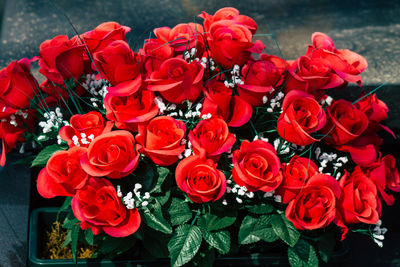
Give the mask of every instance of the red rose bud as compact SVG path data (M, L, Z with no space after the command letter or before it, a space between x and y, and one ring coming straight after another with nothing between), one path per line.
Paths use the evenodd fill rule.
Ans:
M246 140L241 143L240 150L233 151L233 165L232 176L235 183L241 186L245 186L250 192L259 191L269 192L276 189L282 182L281 164L275 150L272 145L262 140L258 140L251 142Z
M81 228L84 230L91 228L92 232L96 235L104 232L109 235L115 237L123 237L128 236L136 232L140 225L141 221L140 215L137 209L127 209L121 201L114 187L108 180L99 178L90 178L87 185L80 190L79 189L71 202L71 206L75 216L81 223Z
M6 162L6 154L11 151L15 147L18 142L21 142L25 140L23 136L26 129L22 128L16 127L5 121L1 121L0 124L0 132L1 148L2 150L0 158L0 166L4 166Z
M105 110L106 108L106 115L107 119L114 121L117 128L122 129L129 129L130 131L137 132L140 124L147 122L153 118L158 114L159 110L157 105L154 99L154 93L145 89L134 94L127 96L115 96L109 93L106 96L104 100Z
M345 224L365 223L368 224L375 224L379 221L380 205L380 201L377 194L377 189L373 181L366 176L361 170L358 165L350 176L346 171L344 176L340 179L339 183L342 189L342 193L338 203L338 210L340 211L342 219Z
M205 120L201 120L194 129L190 131L188 137L193 147L195 154L206 155L204 156L212 158L217 161L221 154L231 149L236 140L235 136L229 132L228 126L224 120L215 117Z
M245 64L242 69L242 76L243 84L238 84L238 92L240 97L253 106L259 106L263 105L263 97L265 96L270 97L273 93L274 89L280 86L284 80L284 73L288 64L281 58L274 56L265 54L261 54L259 60L255 61L251 61Z
M91 111L86 114L77 114L72 116L70 120L70 126L64 126L60 129L59 134L62 140L67 141L70 148L76 145L87 147L92 140L103 133L110 132L113 125L113 122L105 122L101 114L95 111Z
M58 151L53 154L48 161L46 167L40 171L37 181L37 188L40 195L46 198L52 198L58 196L74 196L77 190L82 188L86 183L89 177L87 173L82 168L80 164L80 159L82 155L86 153L86 148L80 147L74 147L66 151Z
M300 146L308 145L319 140L312 137L310 134L320 130L326 124L326 116L324 111L322 108L314 98L314 97L303 92L295 90L290 92L285 96L282 107L282 112L279 118L278 117L277 129L281 137L287 141Z
M138 164L139 158L139 150L142 146L135 144L135 140L131 132L120 130L118 131L114 131L100 135L91 142L85 154L83 154L80 160L82 167L90 176L100 177L104 176L115 179L123 177L128 175L134 171Z
M225 192L226 188L226 179L223 173L215 168L216 167L212 160L203 158L199 156L191 156L182 160L178 165L175 172L175 176L178 187L195 203L203 203L220 199Z
M75 40L69 40L67 36L61 35L62 36L57 36L51 40L47 40L40 45L39 60L40 72L50 80L57 84L64 84L64 80L70 79L72 78L76 80L81 77L84 71L83 57L84 45L80 44Z
M249 121L252 115L252 106L240 97L233 94L231 89L226 87L221 81L211 80L207 85L204 91L205 98L202 104L201 116L211 114L214 118L214 116L221 117L229 126L234 127L239 127L243 125Z
M337 213L336 204L341 194L341 188L335 179L329 175L321 174L316 174L308 180L307 184L303 188L289 204L286 209L286 216L293 224L297 229L304 230L311 230L323 228L327 226L336 219Z
M282 182L275 192L282 197L282 202L286 204L296 197L299 192L300 192L311 177L318 173L318 167L314 162L307 158L299 157L296 154L290 161L289 163L282 163L282 172L283 178Z
M146 70L146 78L150 78L150 74L155 71L158 71L162 63L166 60L173 57L173 48L168 44L164 43L158 39L147 39L141 52L145 55L145 61L144 65Z
M182 141L186 134L186 127L183 122L168 116L158 116L160 117L153 118L147 125L139 126L139 133L136 137L137 142L142 145L141 153L142 153L151 158L154 163L161 166L166 166L174 164L178 159L179 155L185 150L185 146Z
M23 58L22 60L16 61L11 62L8 66L0 70L0 102L3 102L5 105L15 109L27 109L30 105L30 101L38 91L39 86L36 80L32 75L30 71L30 62L28 58Z
M187 63L185 60L178 58L171 58L162 63L159 70L152 73L146 81L148 84L147 89L151 91L157 91L168 101L176 104L180 104L186 100L193 102L199 97L202 88L204 69L200 64L195 61L191 63Z

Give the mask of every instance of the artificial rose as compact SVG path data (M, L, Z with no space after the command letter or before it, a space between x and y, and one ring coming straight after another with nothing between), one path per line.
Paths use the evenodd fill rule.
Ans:
M337 181L331 176L323 174L317 174L310 178L305 186L289 204L286 209L286 216L293 224L297 229L304 230L311 230L323 228L329 225L332 221L337 220L337 210L336 205L341 193L341 189Z
M188 63L184 60L179 58L171 58L162 63L159 70L151 73L150 78L146 80L148 89L152 91L157 91L168 101L173 103L180 104L186 100L193 102L197 99L201 92L202 86L202 80L204 72L204 68L197 62Z
M212 160L197 156L190 156L180 161L176 169L175 174L176 182L179 188L195 203L203 203L220 199L225 192L226 188L226 179L223 173L215 168L217 167Z
M59 134L62 140L67 141L70 148L76 145L87 147L92 140L98 136L103 133L110 132L113 125L113 122L105 122L102 116L98 111L92 111L85 114L77 114L73 115L70 119L70 125L64 126L60 129Z
M232 176L235 183L241 186L245 186L250 191L261 191L268 192L276 189L282 182L281 164L275 150L271 144L261 140L256 140L252 142L245 140L241 143L240 150L233 151L233 165Z
M142 79L141 75L143 62L141 55L132 51L127 43L121 40L115 40L103 49L93 54L93 58L96 66L102 77L110 82L112 86L107 89L107 91L115 95L122 95L124 96L132 94L139 90L142 84Z
M107 119L114 121L117 128L122 129L129 129L130 131L137 132L138 130L138 125L147 122L158 114L159 110L154 99L154 93L147 90L143 90L129 96L115 96L109 93L105 96L104 103L106 111L106 115Z
M268 97L272 95L274 89L280 86L284 80L284 73L288 64L282 59L276 56L264 54L261 54L259 60L246 63L243 67L241 73L244 84L238 84L238 92L240 97L253 106L259 106L263 105L263 97L266 96Z
M204 27L206 32L208 32L212 24L218 21L225 20L231 20L248 28L254 35L258 27L256 23L253 19L249 17L244 15L240 15L238 10L232 7L225 7L216 11L214 15L211 15L203 11L199 16L200 17L204 19L204 23L203 21Z
M0 70L0 102L2 102L6 105L16 109L27 109L30 105L30 101L35 95L38 91L39 86L36 80L32 75L30 71L30 62L28 58L23 58L22 60L16 61L11 62L8 66Z
M300 146L305 146L317 141L319 141L310 135L323 128L326 122L326 116L324 111L313 96L307 94L301 91L294 90L289 92L284 99L282 107L282 112L279 118L278 117L277 128L278 132L282 138L289 142L293 143Z
M142 145L141 153L147 155L156 165L166 166L174 164L178 160L179 156L184 150L185 146L182 141L186 134L186 127L184 122L175 119L169 116L160 116L153 119L147 124L139 127L139 133L136 137L137 142Z
M249 121L252 115L252 106L240 97L233 94L232 90L226 87L223 82L214 80L209 82L204 90L205 98L202 104L201 116L211 114L213 117L218 116L222 118L229 126L234 127L239 127L243 125Z
M64 80L70 79L72 78L76 80L80 78L84 72L84 66L83 57L84 45L78 43L77 40L69 39L65 34L60 36L57 36L51 40L47 40L40 45L39 59L40 73L50 80L57 84L64 84Z
M283 178L282 182L275 192L282 197L282 202L286 204L296 197L299 192L303 189L305 185L311 177L318 173L318 168L316 164L311 160L303 157L298 157L296 154L290 161L289 163L282 163L282 172Z
M201 57L203 53L205 46L203 36L204 31L202 25L195 23L188 23L186 24L177 24L174 28L164 27L154 29L154 33L158 39L164 44L168 44L172 48L174 52L174 56L182 55L186 51L190 53L193 48L197 51L192 55L193 59Z
M166 60L172 57L173 57L173 48L168 44L163 43L161 40L157 39L147 39L143 47L143 51L141 51L145 56L145 61L144 65L146 70L146 78L149 78L150 74L154 71L158 71L162 63Z
M377 189L373 181L366 176L361 170L358 165L350 176L346 171L344 176L340 179L339 184L342 189L342 193L338 202L338 209L341 215L344 224L366 223L367 224L376 224L379 219L380 201L377 194Z
M361 77L359 74L363 72L367 68L368 64L365 58L356 53L346 49L340 50L336 49L332 40L329 36L323 33L317 32L312 35L312 41L313 45L309 47L306 55L315 58L319 58L327 60L332 68L344 81L349 82L355 82L361 85Z
M201 120L194 129L189 132L188 138L191 143L193 147L195 154L206 155L204 156L212 158L217 161L222 153L226 152L231 149L236 140L235 136L229 132L229 128L225 121L219 118L213 118L205 120Z
M130 132L122 130L112 131L113 132L104 133L93 140L89 146L86 153L82 155L80 161L83 169L91 176L99 177L104 176L115 179L129 175L137 167L139 159L139 150L142 146L135 144L135 140L133 136Z
M80 157L86 152L86 148L80 147L74 147L66 151L58 151L53 154L48 161L46 167L40 171L37 181L37 190L42 197L51 198L58 196L74 196L77 190L82 188L86 183L89 177L87 173L82 168L80 164Z
M4 166L6 162L6 154L16 147L16 144L25 140L23 136L26 129L18 127L12 126L9 122L5 121L1 120L3 121L0 121L0 139L2 143L1 146L2 151L0 159L0 166Z
M73 38L80 41L82 40L87 48L91 54L100 51L114 41L119 40L126 41L126 34L132 29L129 27L120 25L116 22L104 22L99 25L94 29Z
M346 82L337 74L333 70L329 61L323 58L313 57L305 55L299 58L290 65L288 69L288 74L286 79L285 92L288 92L292 90L300 90L308 93L314 95L319 98L325 93L325 89L337 88L346 84Z
M368 125L368 119L364 113L356 108L351 102L341 99L336 101L330 106L326 109L327 115L327 121L325 127L320 131L325 135L324 141L330 145L339 146L347 143L357 138L367 129Z
M394 205L394 199L393 195L389 193L389 191L400 192L400 179L398 170L396 167L396 162L395 158L391 155L387 155L380 158L375 162L369 166L362 169L366 174L375 184L382 199L389 205Z
M79 189L71 202L71 206L75 216L81 223L80 227L84 230L91 228L92 232L96 235L104 232L109 235L115 237L123 237L128 236L136 232L140 225L141 220L140 215L137 209L127 209L118 196L114 187L109 180L98 178L90 178L86 186L80 190Z
M230 69L236 64L240 66L247 62L251 55L251 53L261 53L265 46L258 40L254 43L252 43L252 33L246 26L233 20L221 20L211 24L209 32L209 44L211 52L211 57L221 66L226 69Z

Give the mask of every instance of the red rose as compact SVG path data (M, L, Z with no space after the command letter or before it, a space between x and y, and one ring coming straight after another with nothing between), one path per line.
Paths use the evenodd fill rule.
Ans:
M342 220L346 224L364 223L369 224L376 224L379 219L380 202L377 193L377 189L375 185L361 170L358 165L350 176L346 171L344 176L340 179L339 183L342 189L342 193L338 202L338 210L340 211Z
M132 134L127 131L120 130L102 134L94 139L89 146L86 153L82 156L80 160L82 167L89 175L97 177L105 176L111 178L120 178L129 175L137 167L139 159L139 155L138 151L142 146L135 144L135 140Z
M196 48L196 53L193 57L201 57L203 53L205 45L204 40L202 35L204 31L202 25L195 23L189 23L187 24L177 24L174 28L164 27L154 29L154 33L158 39L164 44L167 44L174 49L174 56L181 55L186 51L191 52L191 49Z
M365 131L368 126L368 119L364 113L356 108L351 102L342 99L336 101L330 106L327 109L327 121L325 127L321 131L325 136L324 141L329 144L337 146L345 144L355 139L361 135Z
M215 117L210 119L205 120L201 120L194 129L190 131L188 137L193 147L195 154L206 155L204 156L210 157L216 160L219 158L222 153L226 152L231 149L236 140L235 136L229 132L228 126L224 120Z
M215 201L222 197L226 189L226 179L224 175L221 171L217 170L215 165L212 160L203 158L199 156L190 156L179 162L175 172L175 176L178 187L195 203L203 203L211 201Z
M104 232L109 235L115 237L124 237L132 234L136 232L140 225L141 220L140 215L137 209L127 209L118 197L114 187L109 180L97 178L90 178L87 185L83 189L78 190L71 203L72 209L76 218L81 221L81 228L84 230L91 228L91 229L95 235Z
M307 158L299 157L296 155L291 159L289 163L282 163L282 172L283 178L282 182L275 192L282 197L282 202L286 204L296 197L298 193L302 190L309 179L318 173L318 167L314 162Z
M368 167L362 168L366 174L375 184L382 199L389 205L394 205L394 199L393 195L389 193L389 191L400 192L400 179L398 170L396 167L396 162L395 158L391 155L387 155L381 158L380 158L375 162Z
M205 98L202 104L202 108L201 115L205 115L210 114L214 117L219 115L230 127L239 127L243 125L249 121L252 115L252 106L240 97L233 94L231 89L226 87L221 81L211 80L207 85L206 89L204 90Z
M346 84L344 80L338 75L334 72L331 66L331 62L326 59L312 56L305 55L300 57L289 66L288 70L289 74L287 77L285 88L285 92L288 92L292 90L300 90L314 95L319 98L325 93L324 89L329 89L336 88L342 86Z
M48 161L46 167L40 171L37 181L37 188L40 195L46 198L52 198L56 196L74 196L76 191L77 190L82 188L86 183L89 177L87 173L82 168L80 164L80 158L86 152L86 148L78 147L74 147L66 151L58 151L53 154Z
M205 31L208 32L212 24L218 21L225 20L231 20L248 28L252 33L253 35L256 31L258 26L257 25L255 21L249 17L244 15L240 15L238 10L232 7L227 7L217 10L214 15L210 15L204 11L198 16L204 19L203 23L205 28Z
M311 56L316 58L320 58L328 60L332 68L341 78L347 82L355 82L361 85L361 77L359 74L365 70L368 66L367 62L365 58L356 53L346 49L340 50L336 49L333 42L331 38L323 33L317 32L312 35L312 40L313 46L310 46L307 52L306 56Z
M179 104L186 100L193 102L197 99L201 92L203 79L204 69L200 64L195 61L191 63L187 63L185 60L178 58L171 58L162 63L159 70L151 73L150 78L145 81L148 82L147 88L152 91L157 91L168 101L177 104Z
M226 69L230 69L236 64L241 66L249 59L252 53L261 53L264 47L264 45L258 40L254 43L251 42L253 37L251 31L245 26L233 20L221 20L211 24L209 31L209 44L211 52L211 57L221 66Z
M326 116L324 111L322 108L314 98L314 97L303 92L295 90L290 92L285 96L282 107L282 112L279 118L278 117L277 129L281 137L287 141L302 146L308 145L318 140L309 135L323 128L326 122Z
M165 166L172 165L178 160L178 156L184 151L185 145L181 144L182 139L186 136L186 127L183 122L168 116L160 116L155 118L154 118L145 126L139 127L139 133L136 137L136 141L142 146L141 152L151 158L154 163L158 165Z
M73 78L76 80L81 77L84 71L83 57L84 45L80 45L76 40L69 40L67 36L63 35L61 36L57 36L51 40L47 40L40 45L39 60L40 72L50 80L57 84L64 84L64 80Z
M293 224L297 229L304 230L312 230L322 228L327 226L336 219L337 210L336 205L337 201L340 197L341 193L341 188L335 179L329 175L321 174L316 174L308 180L307 184L289 204L286 209L286 216Z
M252 142L246 140L241 143L240 150L233 151L233 165L232 176L236 184L246 187L249 191L261 191L268 192L276 189L282 182L281 164L275 150L271 144L261 140L256 140Z
M149 78L150 74L154 71L158 71L162 63L166 60L172 57L173 57L173 48L168 44L162 42L161 40L157 39L148 39L144 45L142 53L145 55L145 63L144 63L146 71L147 76L145 77Z
M261 54L259 60L253 62L251 61L242 67L242 79L245 84L238 84L238 90L239 96L253 106L259 106L263 105L263 97L271 95L275 88L279 87L284 80L284 73L286 69L286 62L281 58L274 56L265 54Z
M78 144L79 146L88 147L89 143L96 137L103 133L110 132L113 126L112 122L105 122L101 114L95 111L92 111L82 115L80 114L73 115L70 119L70 126L64 126L60 129L59 134L61 138L68 143L69 147L72 147ZM75 141L72 139L77 138Z
M25 58L18 61L14 61L0 71L0 102L4 102L4 104L13 108L18 109L27 109L30 105L30 101L38 90L39 86L36 80L32 75L30 71L30 63L29 59Z
M153 92L147 90L143 90L129 96L115 96L109 93L105 96L104 103L107 114L106 115L107 119L115 121L116 127L122 129L129 129L130 131L137 132L139 124L147 122L158 114L159 110L154 100L154 96Z
M44 92L44 93L48 95L45 97L41 97L39 104L39 108L46 110L47 107L50 107L65 106L64 102L64 100L66 104L69 98L69 93L65 87L66 86L62 85L56 84L51 81L47 79L40 84L40 90Z
M75 40L82 40L87 48L90 52L92 54L99 51L103 49L115 40L119 40L126 41L126 34L132 29L126 26L122 26L116 22L104 22L91 31L89 31L73 38Z
M108 92L109 92L115 95L124 95L124 96L132 94L139 90L142 84L141 72L143 61L140 54L133 52L125 41L117 40L111 43L103 49L93 54L93 58L96 66L102 77L108 80L113 87L108 87Z
M18 142L20 142L24 141L24 137L23 136L26 129L22 128L16 127L5 121L1 121L0 124L0 139L2 143L2 151L0 159L0 166L4 166L6 162L6 154L11 151L15 147Z

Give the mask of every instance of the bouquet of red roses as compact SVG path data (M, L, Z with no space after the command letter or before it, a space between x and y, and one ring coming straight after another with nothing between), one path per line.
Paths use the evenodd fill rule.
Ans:
M329 35L317 32L313 34L306 53L295 60L285 60L280 57L263 53L265 46L260 40L254 40L257 29L257 22L233 8L222 8L213 15L204 12L199 15L203 23L190 23L154 29L154 33L136 53L127 44L126 35L131 29L114 22L106 22L88 32L71 37L58 36L41 44L38 58L14 61L0 72L1 111L0 136L2 143L1 165L5 163L6 154L19 142L31 139L43 149L32 162L32 166L43 166L37 180L37 189L42 197L66 196L62 211L67 213L63 225L72 237L68 240L76 250L77 243L96 244L99 255L117 256L127 251L148 258L170 258L172 266L180 266L192 261L198 265L211 264L218 254L227 254L260 252L278 244L287 251L291 266L316 265L321 260L326 262L333 251L336 237L343 240L349 230L369 235L381 247L386 229L381 227L382 203L393 205L393 192L400 192L400 180L393 155L382 155L380 151L382 140L377 131L393 132L382 123L387 117L388 107L372 92L362 94L357 100L333 99L328 93L354 82L361 86L361 74L367 67L367 60L353 51L337 49ZM29 71L31 61L37 61L45 80L40 85Z

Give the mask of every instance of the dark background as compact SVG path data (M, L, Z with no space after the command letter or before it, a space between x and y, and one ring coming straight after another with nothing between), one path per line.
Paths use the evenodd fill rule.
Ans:
M240 12L253 18L259 25L258 34L274 34L270 36L256 36L268 46L265 52L283 57L285 59L294 59L305 53L312 33L316 31L324 32L331 36L338 49L349 49L363 55L369 63L369 67L363 74L364 90L368 91L384 83L386 84L378 92L378 96L386 102L390 108L389 118L387 124L399 134L400 124L400 1L363 1L265 0L231 1L212 0L208 1L180 0L159 1L155 0L139 1L118 0L110 1L76 0L59 0L55 1L43 0L32 1L26 0L0 0L0 68L5 67L10 61L37 55L40 43L59 34L75 35L64 14L68 17L79 33L89 31L102 22L113 20L133 28L127 37L133 48L143 45L143 39L148 37L153 28L201 20L195 16L204 10L211 14L225 6L235 6ZM8 164L0 173L0 266L24 266L27 246L26 237L29 197L29 171L26 167L14 166L10 162L24 156L15 154L8 157ZM400 215L400 208L398 204L383 215L383 226L390 228L382 249L378 248L371 239L361 236L349 239L352 250L347 260L347 266L400 266L400 224L397 219ZM387 139L388 144L384 149L386 153L393 153L398 157L399 145L397 140ZM347 95L356 97L360 90L356 88L346 90ZM33 65L33 71L37 74L37 66Z

